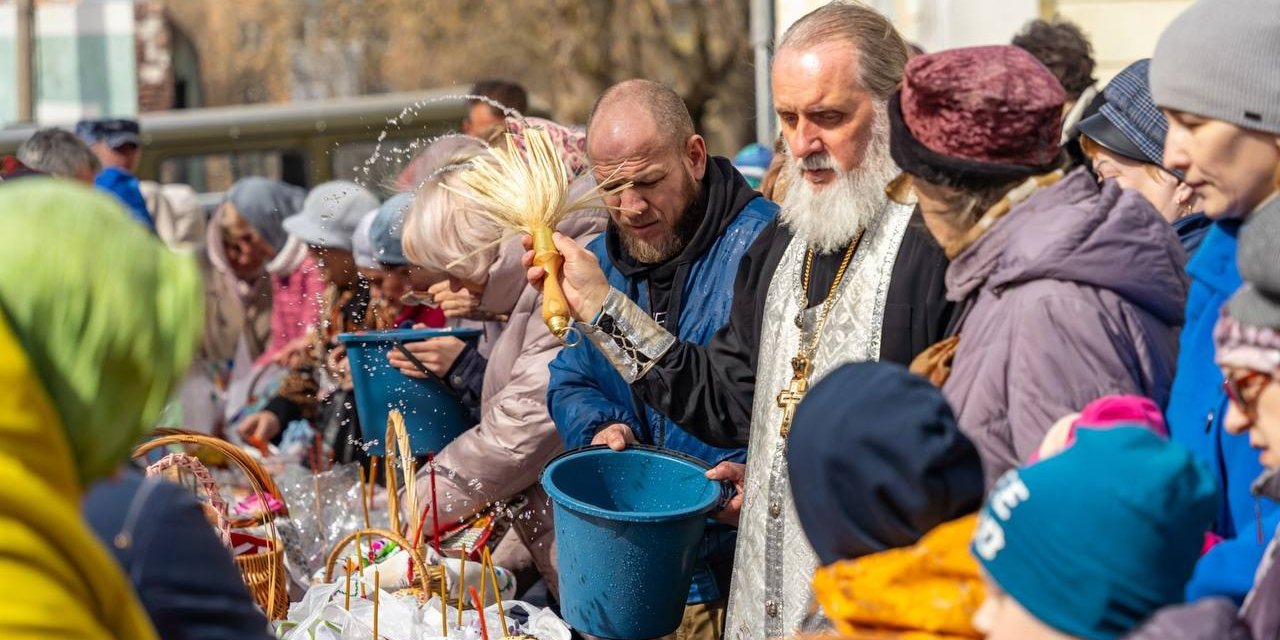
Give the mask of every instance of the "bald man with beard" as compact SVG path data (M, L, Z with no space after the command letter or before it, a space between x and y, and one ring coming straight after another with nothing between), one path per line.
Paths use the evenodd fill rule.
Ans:
M614 207L606 233L586 247L600 263L609 282L665 330L690 344L706 345L729 318L738 263L756 238L776 217L777 207L757 193L727 158L710 156L681 98L668 87L648 80L629 80L610 87L599 97L588 124L587 149L596 179L607 185L631 182L633 186L607 202ZM547 405L568 448L605 443L618 450L637 441L690 455L713 466L725 461L743 463L746 452L743 446L718 447L704 442L653 408L645 408L600 349L588 343L561 351L552 365ZM693 640L717 640L722 636L737 529L736 520L708 525L703 538L678 637Z

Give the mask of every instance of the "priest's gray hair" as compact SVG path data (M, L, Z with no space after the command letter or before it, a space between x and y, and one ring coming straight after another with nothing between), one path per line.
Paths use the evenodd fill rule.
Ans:
M887 100L896 89L902 78L909 51L908 45L888 19L873 8L857 1L835 0L807 14L794 23L784 34L778 47L778 52L786 49L803 50L826 44L843 43L852 45L857 52L860 81L864 89L880 100Z

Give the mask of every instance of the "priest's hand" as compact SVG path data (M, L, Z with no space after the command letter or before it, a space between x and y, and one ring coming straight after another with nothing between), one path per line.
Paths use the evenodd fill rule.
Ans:
M552 235L556 248L563 257L560 282L567 301L576 319L583 322L591 322L598 314L609 291L610 287L595 255L579 246L574 240L558 232ZM529 282L540 291L546 274L543 268L533 265L532 237L527 235L523 239L526 251L523 260Z
M746 468L744 464L728 461L723 461L706 473L707 478L714 480L731 482L735 490L735 494L723 509L712 513L712 517L718 521L738 528L745 488L745 474Z
M632 430L628 425L620 423L614 423L604 427L597 432L591 441L591 445L606 445L611 449L615 451L622 451L629 445L637 443L637 439Z

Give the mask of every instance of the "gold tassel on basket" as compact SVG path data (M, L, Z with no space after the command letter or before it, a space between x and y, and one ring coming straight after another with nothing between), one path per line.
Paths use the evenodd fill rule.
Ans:
M605 188L597 185L578 198L570 199L570 173L560 158L552 138L544 128L531 126L524 129L521 140L507 133L507 144L490 147L486 155L469 163L458 177L466 188L444 187L475 205L470 210L489 219L510 232L525 233L533 237L534 264L546 270L543 294L543 318L552 333L564 341L571 322L570 310L558 280L564 259L555 247L552 237L555 227L569 215L582 210L604 207L602 199L631 187L631 183Z

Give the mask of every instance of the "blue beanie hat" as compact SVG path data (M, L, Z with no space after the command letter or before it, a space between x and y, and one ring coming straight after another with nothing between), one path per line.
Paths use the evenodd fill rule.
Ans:
M772 152L766 147L757 143L752 143L740 150L734 157L732 162L734 166L746 179L752 188L759 188L765 174L772 160Z
M396 266L405 265L408 261L403 253L402 242L405 215L413 202L413 193L400 193L386 200L379 208L370 226L369 231L373 256L379 263Z
M866 362L845 364L820 380L802 401L789 436L786 456L797 516L822 565L913 544L936 526L977 511L983 499L984 479L979 453L958 428L951 409L937 387L898 364Z
M1184 448L1142 428L1122 427L1104 431L1080 430L1074 446L1039 463L1006 473L996 484L982 510L971 551L996 583L1033 616L1060 632L1088 640L1117 638L1132 630L1160 608L1183 601L1184 588L1196 564L1205 534L1217 514L1219 497L1217 484L1208 468Z

